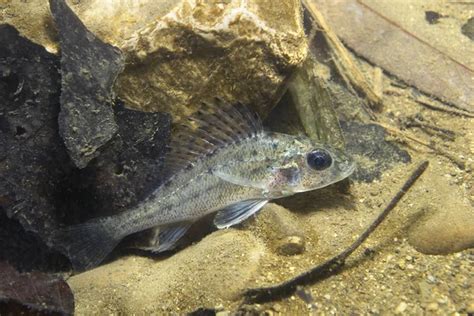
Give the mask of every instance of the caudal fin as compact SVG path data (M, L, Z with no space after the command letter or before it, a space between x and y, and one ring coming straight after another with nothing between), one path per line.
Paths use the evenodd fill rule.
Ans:
M94 267L100 264L115 247L119 243L121 238L118 238L111 228L107 224L107 217L89 222L65 228L54 233L51 241L54 247L66 255L70 260L75 271L83 271Z

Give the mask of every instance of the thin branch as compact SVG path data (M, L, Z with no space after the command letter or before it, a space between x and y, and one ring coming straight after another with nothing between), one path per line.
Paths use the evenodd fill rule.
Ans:
M401 188L386 207L365 231L361 234L357 240L344 251L323 263L289 280L274 286L251 289L247 290L244 294L245 299L247 303L272 301L281 298L286 297L294 293L298 286L306 285L315 283L328 277L341 270L343 267L347 258L358 248L383 221L423 173L429 165L428 161L423 161L413 172Z
M407 132L404 132L390 125L379 122L372 121L372 123L380 126L392 134L399 137L412 141L429 148L438 154L443 156L447 158L457 165L460 168L464 170L466 167L465 161L457 157L451 153L438 146L431 142L426 141L414 136Z
M443 104L436 104L431 102L419 100L420 99L414 99L417 103L430 109L444 112L455 115L463 116L467 117L474 118L474 113L472 113L453 107L448 106Z

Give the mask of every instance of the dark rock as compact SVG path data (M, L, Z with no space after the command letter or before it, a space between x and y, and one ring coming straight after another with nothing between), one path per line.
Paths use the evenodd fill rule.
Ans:
M461 31L463 34L473 41L474 41L474 17L472 17L462 26Z
M52 13L59 35L61 51L61 72L62 78L61 101L61 111L59 117L59 127L61 135L72 159L79 168L85 167L91 160L99 155L98 149L110 140L117 131L112 105L114 99L112 88L117 76L123 69L123 58L120 50L99 40L95 35L88 31L84 25L63 0L51 0L50 5Z
M72 166L58 132L57 116L59 111L60 76L58 70L59 63L56 56L47 53L45 49L20 36L14 28L8 25L0 25L0 173L0 209L3 209L8 217L18 220L26 230L43 235L55 227L54 196L59 180L70 172Z
M171 122L170 116L159 113L148 113L129 110L119 106L115 110L118 126L118 133L102 150L101 155L95 159L85 168L81 170L77 170L63 182L64 191L59 192L62 206L67 208L70 212L62 214L64 223L76 223L92 217L115 214L137 203L149 192L159 186L162 176L162 159L165 152L165 146L169 136Z
M357 168L351 178L359 181L370 182L381 177L383 171L390 169L393 165L401 163L409 163L411 158L407 151L401 149L394 144L385 140L385 130L380 126L373 124L364 124L356 122L348 122L342 121L341 124L346 140L346 151L357 161Z
M120 106L114 107L119 131L101 150L101 155L95 159L84 169L77 169L72 163L58 131L58 122L60 86L59 63L57 56L48 53L44 48L21 37L12 26L0 25L0 211L3 215L0 225L0 258L5 259L26 270L37 268L46 269L51 266L42 259L63 262L64 258L48 252L44 244L49 238L52 232L63 223L78 223L86 218L118 212L137 202L149 191L160 185L162 160L170 129L170 116L158 113L152 114L127 110ZM38 261L23 262L30 259L25 252L38 249ZM19 230L18 223L24 228Z

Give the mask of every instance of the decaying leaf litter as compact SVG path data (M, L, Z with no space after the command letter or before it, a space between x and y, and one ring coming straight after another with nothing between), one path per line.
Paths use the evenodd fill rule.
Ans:
M419 296L420 300L425 300L430 303L428 303L424 304L427 306L415 305L417 304L412 304L408 300L410 299L404 299L403 297L399 297L397 298L401 298L399 302L396 302L393 298L389 301L393 304L390 305L393 307L393 311L398 311L402 312L405 311L410 308L421 308L431 310L435 310L443 308L458 308L454 305L453 305L452 301L456 299L456 296L453 296L453 299L449 298L448 300L444 299L441 298L437 299L432 298L429 294L426 294L426 288L428 287L431 289L435 289L433 296L439 293L435 292L440 289L442 293L444 283L443 281L439 282L435 282L431 283L433 279L433 276L429 277L429 274L427 277L427 285L422 281L416 286L419 286L423 297ZM270 271L274 270L275 271L279 271L279 273L282 273L277 277L273 276L265 276L263 280L267 279L268 283L273 283L278 280L282 281L290 277L296 273L294 273L296 269L297 268L289 269L287 272L285 266L289 261L294 266L298 266L300 263L299 270L304 271L304 262L295 263L294 261L296 260L301 261L307 261L303 259L307 254L309 257L309 252L312 250L307 250L305 254L301 257L293 258L293 261L291 257L286 257L281 260L281 258L277 258L277 260L273 259L274 262L278 263L283 264L280 269L274 267L269 269L271 270ZM410 106L417 110L413 111L414 110L409 110L415 113L421 111L416 106L410 99L410 95L407 96L404 90L409 89L406 85L405 87L404 84L400 84L396 79L384 77L384 80L390 80L390 82L394 82L394 86L389 87L389 93L392 94L391 97L395 96L393 94L394 92L399 94L399 95L394 97L395 101L393 102L400 102L400 106L401 105L407 101L407 100L412 102L407 102L409 106L405 104L405 107L410 108ZM268 309L266 310L271 310L274 308L275 311L281 310L283 307L284 309L283 310L289 310L286 308L301 308L301 310L305 310L306 307L304 306L303 302L299 302L299 301L296 302L290 298L290 300L288 301L290 305L278 306L278 304L263 306L255 306L245 307L249 310L256 310L261 309L262 311ZM315 303L313 302L312 304L320 308L322 304L323 308L331 308L331 301L335 298L333 297L337 297L338 290L334 289L334 295L328 294L321 294L320 296L318 292L312 294ZM314 251L318 251L313 258L320 259L322 260L315 260L322 263L324 255L325 253L329 258L329 254L334 253L335 245L333 240L332 245L333 247L327 247L325 251L324 246L324 233L322 232L321 231L318 242L318 246L322 246ZM404 259L396 264L397 265L396 270L398 266L398 268L406 274L405 270L413 270L410 266L417 266L413 263L418 260L425 260L425 258L421 258L417 257L419 255L407 255ZM298 210L304 209L308 210L313 209L313 211L315 207L314 204L311 208L311 203L308 203L304 201L296 201L299 199L295 199L287 202L283 202L284 205L288 206L292 211L294 208L297 213L299 211L295 209L300 209ZM377 192L377 190L383 190L379 192L382 192L386 190L380 189L384 187L385 183L381 182L382 183L377 183L379 181L376 181L376 183L373 183L364 190L359 190L353 187L350 192L354 195L354 191L353 193L352 190L356 190L357 193L357 191L361 194L359 195L355 195L356 196L366 196L368 190L370 193L370 189L371 189L375 190L371 192ZM469 258L470 257L462 256L458 256L457 258L455 257L452 259L455 264L455 269L457 266L457 269L452 270L454 271L459 270L460 274L464 271L470 271L468 270L464 270L470 267L468 266L463 265L463 263L465 264ZM384 174L382 179L384 179L388 176L389 177L402 179L403 177L399 175L404 174L404 168L395 167L395 170L390 170L386 173ZM368 209L372 209L376 206L380 206L380 202L378 202L378 198L372 196L372 198L365 198L365 201L361 202L357 202L357 203L361 203L363 205L368 206ZM470 178L462 178L466 176L469 177L469 173L465 173L461 171L457 176L457 182L459 183L454 183L454 185L468 183L469 179ZM319 202L323 201L322 205L325 206L332 205L330 196L329 198L323 195L322 197L318 195L316 195L317 201L319 198ZM453 144L451 148L461 148L462 150L462 139L466 139L469 140L468 135L465 137L461 137L461 140L458 136L455 140L455 144ZM423 111L424 116L422 117L425 121L427 116L429 118L438 117L435 113L427 112ZM360 222L360 224L364 223L365 224L371 221L369 220L362 221L363 217L366 216L367 218L367 214L361 213L363 214L357 214L360 216L356 220ZM350 267L355 270L351 270L355 273L352 275L351 271L345 273L351 273L352 276L357 279L357 272L359 272L359 275L364 274L359 271L361 270L357 271L358 266L353 266L355 267ZM444 119L442 120L448 121L452 119L454 119L449 115L443 116L443 114L439 114ZM348 224L352 222L355 221L353 213L349 218L346 218ZM461 284L469 284L469 282L461 280L456 280L462 287L463 285ZM390 105L386 105L389 107L388 111L394 111L390 108L396 109L398 107L391 105L393 104L388 104ZM326 194L333 194L335 193L330 190L326 190L323 192L321 192L321 194L325 193ZM371 69L371 65L364 65L363 63L362 67L364 70L367 69ZM439 171L444 170L438 166L435 166L434 168L439 174ZM408 252L410 249L403 246L402 248L402 252ZM331 91L337 90L337 87L332 87L328 89ZM331 231L326 229L326 234L332 236L330 232ZM339 308L343 308L344 305L336 305L332 304L332 306L339 306ZM452 131L457 129L455 128L450 126L446 126L449 127ZM466 133L466 129L461 129L461 133ZM466 204L461 203L459 204L462 208L462 206L466 207ZM355 117L359 116L359 117L364 114L357 113ZM407 142L406 141L408 140L402 138L398 140L403 141ZM344 187L340 188L341 192L344 192ZM393 122L390 122L392 127L394 125L397 126ZM423 150L422 151L426 150L426 148L419 148L419 150ZM422 192L418 192L420 197L421 196L423 195ZM307 264L311 262L306 262L307 269L310 265ZM344 213L342 214L339 213L338 215L344 217ZM351 286L356 285L355 281L353 285L352 283L348 286ZM396 291L397 289L398 288L392 286L392 288ZM404 278L400 275L398 280L402 279ZM409 279L405 281L409 283L410 283L411 279ZM408 144L412 146L417 146L416 144L412 144ZM396 242L395 240L395 244L398 240L403 240L402 238L398 239L398 237ZM183 306L182 308L186 308L186 302ZM249 228L251 232L252 230L252 226L248 227ZM403 89L398 89L400 86L405 88ZM443 167L444 165L442 164L440 165L444 168L450 168L448 167ZM320 228L323 232L326 228ZM387 232L385 229L383 232L385 235ZM266 232L264 228L263 231L260 231L262 233ZM410 214L411 213L409 212L404 214L406 215ZM464 120L463 118L459 119L459 118L456 120ZM449 166L450 166L449 162L445 165ZM355 230L354 232L353 230L352 234L356 234ZM337 276L335 281L339 280L340 281ZM412 160L413 158L414 153L410 153L412 154ZM320 304L322 303L320 302L328 302L327 304L325 303ZM445 159L441 161L446 163ZM324 211L320 211L324 214L326 212ZM339 246L342 246L342 240ZM434 302L430 302L429 300L434 300ZM291 207L292 204L297 206ZM264 238L264 233L262 237L261 235L260 237ZM312 262L312 264L318 263L316 262ZM362 267L365 263L361 263ZM456 124L451 125L456 127ZM259 231L258 229L258 224L257 227L257 232ZM346 236L351 236L351 233ZM367 77L367 70L365 74ZM430 99L430 102L437 102L435 101L431 101ZM419 135L423 137L426 135ZM266 216L263 214L261 214L261 216ZM378 253L379 256L383 254L383 253L379 254ZM413 133L418 133L418 131L417 131ZM396 136L400 138L400 135ZM441 176L441 182L443 178ZM459 194L455 195L459 197ZM326 203L324 203L324 200L326 200ZM331 227L331 224L327 226ZM370 254L370 251L366 252ZM441 276L445 275L441 273ZM185 286L185 283L181 285ZM456 152L452 150L451 150L449 151ZM350 304L346 305L349 307ZM459 134L459 132L454 134ZM334 224L332 226L334 229ZM375 256L377 256L378 255L376 253ZM409 257L412 259L407 259ZM406 262L411 262L407 264ZM282 268L283 268L283 270L279 270ZM355 183L354 186L357 186ZM470 188L468 187L467 187L468 190ZM400 212L403 213L403 210ZM441 263L442 261L443 260L439 261ZM343 100L344 96L342 96ZM415 152L415 156L417 156L416 154ZM397 163L395 163L396 167ZM468 167L469 169L469 165L468 163ZM398 171L398 173L396 172L394 171ZM336 195L337 197L337 193L336 191ZM422 200L423 202L423 198L421 198ZM258 217L256 220L258 221ZM346 245L348 244L346 241ZM392 267L390 267L389 272L391 268ZM345 275L347 278L347 274ZM460 297L462 298L462 294ZM375 306L375 310L377 309ZM387 199L384 200L388 200L388 197ZM333 210L330 211L334 211L334 208ZM432 262L436 262L436 259L435 261ZM396 99L399 98L399 100ZM397 115L400 116L400 114ZM458 143L461 142L461 144ZM390 194L387 195L390 196ZM326 251L326 253L323 252ZM466 303L467 308L468 307ZM381 112L384 113L386 112ZM454 177L456 176L451 176ZM462 199L462 194L461 197ZM419 202L421 201L416 201ZM392 233L393 235L393 230ZM399 233L394 233L397 234ZM319 258L317 257L320 256ZM290 268L292 267L291 265ZM404 301L406 300L407 302ZM215 303L210 303L213 304ZM364 307L359 307L362 308ZM343 275L344 276L344 272Z
M7 315L11 314L34 315L72 315L74 312L74 298L70 288L65 281L60 278L41 272L33 272L21 274L8 264L3 261L0 265L0 275L2 282L0 285L0 313Z

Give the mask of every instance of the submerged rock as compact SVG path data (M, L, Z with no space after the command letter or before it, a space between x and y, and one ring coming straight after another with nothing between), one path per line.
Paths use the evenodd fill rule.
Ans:
M187 312L203 307L214 307L223 301L236 299L240 291L250 286L249 282L257 275L261 258L264 253L264 245L249 232L230 229L211 234L194 246L185 249L167 259L159 261L142 257L126 257L95 269L72 277L68 282L73 290L76 300L76 313L81 314L100 314L107 313L130 314L178 312Z
M59 35L61 50L61 110L59 116L59 130L73 162L80 168L84 168L91 160L99 155L98 149L110 140L117 131L117 125L115 121L112 105L114 101L114 96L112 88L116 78L123 68L123 59L119 49L104 43L87 30L83 24L63 0L50 0L51 9Z
M56 217L54 213L55 205L55 192L60 181L72 166L59 136L57 120L59 105L60 76L58 71L59 61L55 56L47 52L41 47L20 36L14 28L8 25L0 25L0 211L21 223L25 229L43 236L55 228Z
M464 198L459 189L454 185L447 182L445 178L433 172L430 179L432 186L431 198L428 204L422 205L420 210L421 216L414 224L409 233L409 242L417 251L427 254L447 254L474 247L474 210L467 198Z
M65 261L48 252L44 243L61 223L74 224L89 218L121 211L140 200L146 193L158 186L161 180L162 156L169 136L170 124L169 115L132 111L116 105L114 111L119 131L102 150L101 155L92 161L86 168L79 170L72 164L58 131L58 121L60 88L59 61L57 56L49 53L42 47L20 36L14 28L8 25L0 25L0 213L0 244L0 258L7 258L21 269L48 268L57 260L62 267ZM36 249L34 260L26 260L30 249ZM21 223L23 230L13 225Z
M411 233L409 241L418 251L427 254L447 254L474 247L474 212L464 206L461 208L452 209L438 208L426 210L427 214L432 212L435 214L428 215L418 224L416 229Z
M294 255L301 254L304 252L305 248L304 238L300 236L289 236L282 239L278 248L279 253L283 255L290 256Z
M68 0L67 3L85 25L90 30L104 42L117 46L126 38L134 32L168 13L174 7L181 2L174 0L145 0L123 1L83 0L79 1ZM42 0L31 0L26 2L22 1L9 1L7 5L3 6L0 15L0 20L14 26L23 35L35 43L42 45L51 53L56 53L60 50L55 28L52 19L48 1Z
M262 238L267 246L274 254L286 256L291 256L304 253L307 239L311 239L314 244L317 238L316 234L309 234L308 230L301 223L298 217L286 208L275 203L269 203L255 216L255 222L251 221L245 222L241 225L249 229L257 232L258 236Z
M280 89L292 71L305 60L307 53L307 44L302 23L300 0L280 0L271 2L264 0L242 0L219 1L186 0L176 1L163 0L157 1L143 0L130 2L120 1L105 2L96 0L68 1L72 9L91 32L105 42L119 47L125 54L125 71L119 76L115 91L129 107L147 111L167 111L178 116L184 116L196 109L199 102L217 95L230 102L237 101L254 104L258 112L266 114L280 97ZM41 1L33 1L30 5L36 7L32 12L20 3L9 4L6 8L8 22L20 29L22 33L53 51L58 51L48 7ZM34 21L46 21L41 24Z
M260 112L267 113L278 98L278 91L284 81L294 68L303 62L307 53L307 45L301 21L300 2L296 0L286 1L280 0L271 2L262 0L238 1L209 1L187 0L181 2L169 13L131 35L131 38L120 45L127 58L127 63L124 73L120 76L116 86L118 95L132 107L149 111L165 110L179 116L188 114L195 109L199 101L219 95L228 102L238 101L254 104Z

